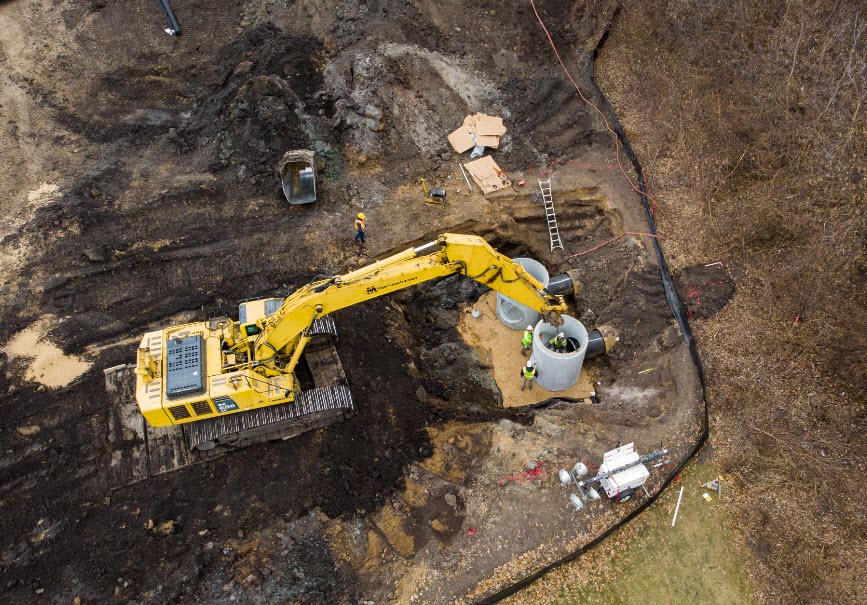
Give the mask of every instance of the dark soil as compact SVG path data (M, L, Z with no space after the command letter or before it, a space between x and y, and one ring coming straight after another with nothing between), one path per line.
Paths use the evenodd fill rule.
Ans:
M715 264L711 266L703 265L694 265L677 272L674 276L679 297L687 310L688 316L706 319L724 307L735 292L734 282L723 264Z
M223 542L235 538L238 531L249 533L269 528L276 519L294 520L316 507L331 518L375 510L401 482L405 465L429 456L431 451L425 428L434 418L435 411L415 398L416 386L406 372L407 354L381 336L382 317L392 312L382 300L347 310L336 317L342 337L339 348L359 411L351 420L295 439L242 450L235 454L102 495L96 492L95 465L102 463L102 453L93 448L105 438L96 430L109 404L97 376L66 392L38 393L23 389L8 399L7 406L25 422L50 425L58 422L46 414L30 415L25 408L50 409L52 400L61 401L69 409L65 431L52 431L27 444L20 439L2 443L8 453L39 448L15 466L16 482L6 472L0 478L8 498L14 487L17 515L3 515L2 533L23 536L59 521L57 536L35 543L10 544L4 552L0 586L38 589L41 578L51 578L51 570L64 567L71 552L79 553L74 580L82 597L110 594L118 575L131 584L130 595L158 588L178 591L173 598L179 598L183 588L152 572L151 561L200 553L209 541L218 545L209 558L196 555L198 574L212 573L226 565L225 557L219 555ZM172 534L164 538L144 528L150 518L157 525L169 520L176 521ZM30 527L31 519L44 519L42 527ZM29 602L21 592L17 602Z
M308 148L312 142L301 120L316 121L321 132L330 130L327 120L334 105L323 88L323 76L316 62L324 59L323 43L314 39L299 39L286 35L269 24L253 28L219 51L213 61L206 66L191 68L191 80L196 83L192 118L176 132L176 144L182 153L206 147L213 155L209 168L216 171L234 164L237 169L237 178L254 177L271 177L277 162L287 149Z

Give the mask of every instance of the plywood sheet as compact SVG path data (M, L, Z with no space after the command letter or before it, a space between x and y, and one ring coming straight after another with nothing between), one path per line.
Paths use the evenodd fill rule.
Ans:
M500 137L505 134L507 130L503 123L502 118L498 117L490 116L483 114L476 114L476 122L475 131L477 135L484 136L493 136Z
M464 117L463 125L449 135L448 139L454 150L458 153L462 153L471 149L476 145L492 148L498 148L501 136L507 131L501 117L491 116L482 113L478 113Z
M486 156L464 165L465 168L472 178L477 183L484 193L490 193L511 186L511 183L499 167L490 156Z
M473 148L476 144L470 135L470 131L463 126L461 126L450 134L448 136L448 140L457 154L458 153L463 153Z
M477 144L484 147L497 148L499 145L500 137L496 136L487 136L477 135L476 140Z

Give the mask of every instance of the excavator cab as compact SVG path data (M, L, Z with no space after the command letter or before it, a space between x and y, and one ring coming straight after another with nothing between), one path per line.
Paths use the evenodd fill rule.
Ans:
M239 311L238 316L242 334L247 337L254 336L261 332L261 328L256 323L259 319L267 318L279 309L283 302L282 298L269 298L267 299L255 299L244 301L239 304Z

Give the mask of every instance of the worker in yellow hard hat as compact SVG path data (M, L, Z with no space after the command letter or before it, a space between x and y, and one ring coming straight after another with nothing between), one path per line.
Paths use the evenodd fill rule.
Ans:
M565 336L565 333L561 332L549 340L549 349L553 350L559 353L565 353L568 342Z
M354 226L356 230L354 241L360 241L361 244L365 244L365 234L366 230L365 219L365 214L361 212L357 214L357 217L354 223Z

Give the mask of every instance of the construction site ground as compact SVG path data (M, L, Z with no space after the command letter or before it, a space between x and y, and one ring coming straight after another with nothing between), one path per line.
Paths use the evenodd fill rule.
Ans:
M618 167L612 136L562 73L528 2L440 2L315 0L175 1L183 35L168 37L159 8L153 2L20 0L0 3L0 184L0 365L0 447L0 596L7 603L469 603L584 545L639 505L645 494L620 505L605 499L575 513L555 471L582 459L595 466L619 442L635 442L641 454L664 444L679 459L699 434L703 399L697 373L666 302L649 238L621 233L647 231L641 201ZM612 324L622 337L611 355L586 362L585 376L566 401L535 410L526 406L555 396L541 389L519 392L520 332L509 333L493 319L493 293L464 277L451 277L337 312L339 352L359 413L340 424L284 441L257 446L112 491L105 476L113 453L106 437L110 400L101 369L131 362L143 332L181 321L235 313L243 298L284 295L320 274L338 274L435 238L441 232L478 233L505 255L536 258L553 273L575 268L585 286L569 311L588 327ZM614 14L616 2L569 6L544 0L535 2L579 85L598 103L587 67ZM508 129L493 157L515 185L486 197L469 189L445 137L476 111L503 117ZM683 293L705 284L692 313L712 321L734 293L732 274L699 255L680 255L676 280ZM314 149L320 161L317 202L304 206L287 205L274 169L285 150ZM536 180L550 176L564 251L551 252ZM424 203L421 178L448 190L444 208ZM367 245L353 243L353 217L367 214ZM654 491L667 470L653 470L647 488ZM567 257L604 243L590 255Z

